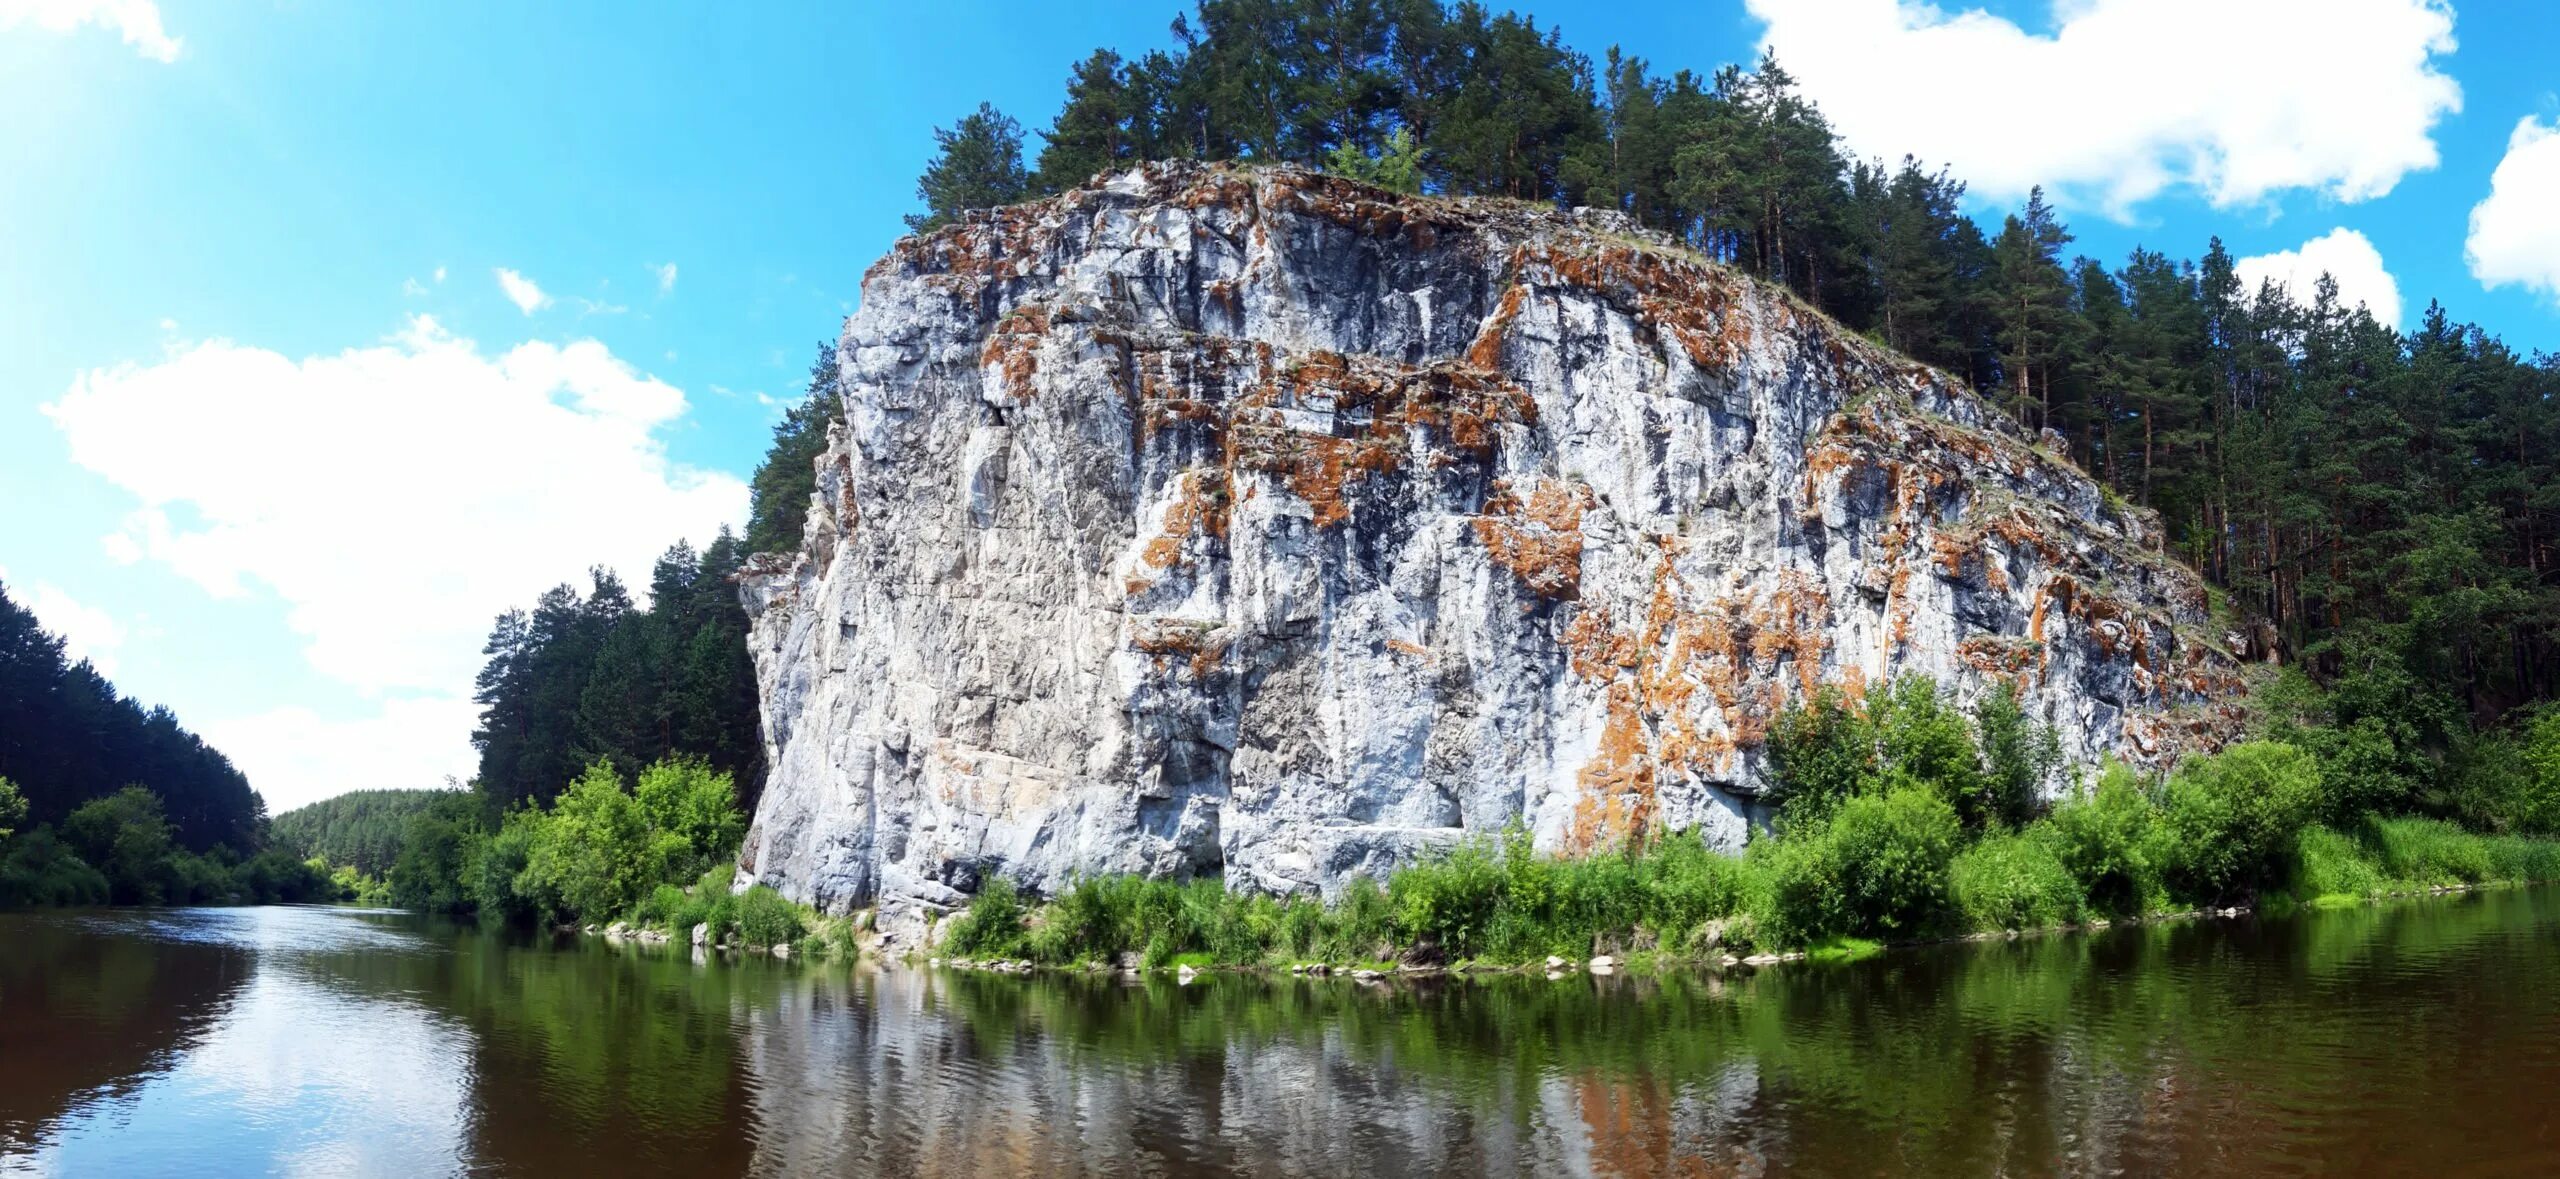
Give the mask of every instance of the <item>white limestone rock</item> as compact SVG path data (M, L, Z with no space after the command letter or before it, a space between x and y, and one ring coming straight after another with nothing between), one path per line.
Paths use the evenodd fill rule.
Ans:
M1934 676L1968 699L2008 681L2081 763L2110 752L2150 762L2227 737L2237 669L2209 639L2200 584L2159 552L2158 529L1942 374L1865 343L1789 297L1601 214L1385 193L1306 171L1155 165L905 240L870 270L840 345L845 417L822 460L801 550L757 557L742 576L771 770L741 860L742 875L835 914L878 903L883 937L896 946L999 872L1046 892L1083 873L1222 874L1231 888L1327 894L1469 834L1522 823L1542 850L1573 851L1662 830L1738 845L1765 774L1765 728L1785 704L1826 683L1859 693L1905 671Z

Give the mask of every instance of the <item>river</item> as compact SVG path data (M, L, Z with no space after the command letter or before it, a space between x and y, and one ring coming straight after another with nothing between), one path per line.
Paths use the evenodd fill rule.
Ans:
M1409 1175L2560 1173L2560 888L2401 901L2367 908L1906 949L1845 965L1796 963L1751 973L1366 984L1218 974L1196 981L996 976L755 961L698 965L684 952L490 933L406 914L326 907L0 913L0 1175L928 1175L1094 1174Z

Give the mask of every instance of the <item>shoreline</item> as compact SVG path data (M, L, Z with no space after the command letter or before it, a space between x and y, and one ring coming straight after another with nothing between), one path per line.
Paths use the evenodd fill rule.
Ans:
M664 930L625 923L555 926L551 934L601 939L610 946L695 952L700 965L718 961L732 966L750 959L978 974L1111 977L1129 982L1168 976L1184 986L1205 975L1220 974L1263 978L1335 979L1373 985L1422 980L1542 976L1551 982L1577 976L1693 974L1718 976L1798 963L1841 964L1924 947L2004 942L2187 922L2335 911L2466 895L2493 890L2536 887L2556 882L2496 880L2389 890L2363 896L2331 894L2309 899L2159 912L2140 916L1901 940L1844 939L1847 943L1715 957L1648 951L1514 963L1467 960L1439 965L1378 960L1354 962L1304 961L1255 964L1177 962L1151 967L1127 963L1048 964L1021 958L973 958L921 952L883 953L873 944L845 953L795 949L793 942L774 945L687 943ZM823 921L860 926L869 911ZM801 944L820 943L823 934L811 934Z

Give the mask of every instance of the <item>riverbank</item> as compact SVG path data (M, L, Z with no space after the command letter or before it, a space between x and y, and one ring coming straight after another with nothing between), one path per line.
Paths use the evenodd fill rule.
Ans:
M1378 882L1356 880L1331 902L1231 893L1215 878L1178 883L1117 876L1081 881L1043 902L1000 877L988 880L969 907L930 927L918 948L884 952L869 912L827 918L761 888L733 895L717 869L688 889L659 888L630 919L587 931L795 958L876 957L964 969L1185 974L1217 969L1377 978L1433 975L1720 969L1866 957L1890 947L2366 903L2381 898L2560 880L2560 841L2472 833L2441 819L2368 816L2352 824L2282 826L2285 784L2301 782L2302 759L2282 747L2247 747L2199 763L2151 789L2120 773L2019 827L1948 835L1923 798L1849 799L1829 822L1787 824L1738 855L1719 854L1693 838L1672 835L1632 849L1567 860L1534 854L1522 833L1464 843Z
M1819 817L1786 820L1739 855L1716 854L1693 837L1670 835L1633 849L1568 860L1535 855L1521 832L1467 842L1378 882L1355 880L1330 902L1230 894L1214 879L1178 884L1121 877L1082 881L1037 904L1003 879L990 880L969 907L927 934L928 956L1085 969L1327 966L1343 970L1539 970L1551 963L1752 963L1804 957L1859 957L1885 946L2301 905L2341 905L2392 894L2560 879L2560 841L2470 832L2440 818L2368 816L2334 825L2320 820L2332 802L2313 759L2289 746L2260 742L2192 761L2156 785L2114 770L2093 788L2019 825L1968 830L1946 802L1918 787L1845 797Z

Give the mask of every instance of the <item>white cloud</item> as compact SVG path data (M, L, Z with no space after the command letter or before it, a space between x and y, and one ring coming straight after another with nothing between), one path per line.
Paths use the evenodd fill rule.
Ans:
M2296 302L2307 306L2313 299L2318 279L2324 272L2336 280L2342 305L2364 305L2378 322L2397 330L2403 309L2399 287L2375 246L2359 231L2342 227L2304 243L2300 248L2238 259L2234 266L2248 293L2253 293L2262 282L2271 280L2284 287Z
M477 708L465 693L388 698L372 714L345 720L328 720L307 707L290 706L252 715L217 719L199 726L203 736L248 773L272 815L353 789L419 788L439 785L448 777L467 781L476 770L476 754L468 739L477 721Z
M2460 108L2460 87L2434 61L2454 50L2452 11L2442 0L2054 0L2055 33L2038 35L1976 8L1952 13L1918 0L1746 0L1750 12L1766 24L1763 41L1831 119L1854 153L1891 159L1907 153L1948 165L1982 197L2013 201L2040 183L2071 203L2096 206L2116 216L2173 186L2192 186L2217 206L2248 205L2287 189L2315 189L2344 202L2383 196L2407 173L2437 165L2433 125Z
M241 732L264 745L225 747L271 798L323 779L337 789L366 774L365 745L448 751L387 771L415 785L467 766L468 691L492 617L601 562L643 587L652 559L679 535L704 544L721 523L742 519L747 493L740 479L670 461L658 436L687 410L681 391L633 370L596 341L523 343L494 356L419 315L400 336L375 346L298 359L218 339L183 348L158 363L89 371L44 411L64 434L74 460L135 495L140 505L108 543L111 553L162 562L219 597L272 591L313 668L375 699L372 718L329 722L289 712L204 729ZM299 743L328 760L327 774L286 756ZM350 736L337 740L312 735L322 726Z
M404 279L402 288L404 296L413 297L423 296L429 293L429 288L412 277Z
M84 605L57 587L40 581L21 586L11 585L11 592L21 605L35 616L40 626L63 640L67 657L74 662L86 658L103 674L112 676L115 665L114 653L127 639L126 629L107 611ZM7 583L7 570L0 567L0 583Z
M527 315L550 305L554 301L533 281L513 269L497 268L494 272L506 298Z
M26 23L47 32L68 33L86 24L117 31L141 56L164 63L174 62L182 49L182 40L168 35L154 0L0 0L0 33Z
M2489 288L2515 283L2560 299L2560 122L2548 127L2528 116L2513 128L2506 153L2492 175L2490 195L2471 210L2464 253L2472 275Z
M446 280L447 274L447 267L440 265L433 270L433 281L438 284L442 283Z
M676 284L678 276L677 264L670 262L652 268L655 272L659 291L662 295L671 293Z

